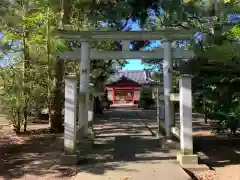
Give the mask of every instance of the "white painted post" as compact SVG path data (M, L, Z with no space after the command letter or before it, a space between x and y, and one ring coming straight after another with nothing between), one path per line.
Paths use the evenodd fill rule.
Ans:
M164 120L165 116L165 110L164 95L164 90L163 86L160 86L160 90L162 91L159 91L159 97L160 95L159 100L160 114L160 119L163 120Z
M76 125L77 99L77 81L75 76L67 76L65 80L65 97L64 124L64 145L65 153L68 154L72 154L76 153Z
M128 40L122 40L122 51L129 51L130 49L130 41Z
M170 72L169 74L169 70L172 69L172 55L171 46L171 42L167 40L162 41L162 42L164 50L163 68L164 82L164 92L165 110L165 126L166 136L169 137L170 137L171 133L172 117L173 112L171 111L173 110L172 108L173 106L171 101L170 100L170 94L172 90L172 76Z
M157 98L156 96L157 102L156 101L157 108L157 121L159 125L160 123L160 110L159 97L159 87L157 87L156 90L156 94Z
M87 134L88 132L89 117L90 101L90 84L89 86L90 82L90 61L89 56L90 52L89 43L88 44L88 56L87 60L88 58L87 65L87 72L86 77L87 75L86 80L87 80L86 83L86 89L85 104L85 112L86 118L85 116L86 121L86 125L84 129L85 129L84 132L84 134Z
M159 141L160 135L160 126L161 128L160 121L160 112L158 111L160 111L159 96L159 88L161 87L157 86L156 91L156 97L157 95L156 99L157 103L156 101L157 105L156 103L157 107L157 121L158 125L157 138Z
M190 75L182 75L180 78L179 84L180 92L179 94L180 98L180 136L181 152L184 154L193 154L193 147L192 128L192 93L191 80L192 76Z
M79 94L80 98L79 107L79 125L82 129L84 135L86 135L88 131L88 113L89 103L88 105L89 99L89 72L90 66L89 53L90 49L89 46L89 42L86 40L85 40L81 42L81 52L80 71L80 85Z
M165 116L165 112L164 101L162 101L158 104L160 104L160 119L163 120L164 120Z

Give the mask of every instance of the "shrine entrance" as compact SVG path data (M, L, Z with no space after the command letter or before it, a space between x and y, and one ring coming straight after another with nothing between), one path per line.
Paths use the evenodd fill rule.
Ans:
M106 84L106 89L108 93L108 99L112 101L112 105L120 105L127 104L132 105L137 103L140 99L140 93L142 86L141 82L137 81L138 78L133 78L131 79L127 77L124 77L128 75L129 77L133 76L134 77L141 76L141 74L145 74L145 72L144 70L132 71L126 71L128 70L124 71L118 72L116 73L120 75L118 75L117 80L114 81Z
M166 139L170 138L172 133L170 128L173 124L173 103L171 99L172 87L172 59L188 59L194 56L194 53L190 50L178 48L172 48L172 40L185 40L191 38L194 32L175 30L177 29L167 29L167 30L156 32L145 32L141 31L135 32L98 32L78 32L58 31L59 37L66 39L77 39L81 41L81 48L77 48L73 51L64 53L60 55L60 59L80 60L80 83L79 92L77 92L77 83L76 78L66 78L65 87L65 126L64 139L65 155L71 155L76 154L76 142L83 141L87 137L89 138L90 134L89 123L94 118L89 118L90 111L90 87L89 83L90 69L90 60L121 59L163 59L164 107L165 112L164 123L164 127L166 135ZM197 162L197 156L193 154L192 125L192 107L191 76L187 75L180 75L179 87L180 91L179 95L180 107L180 120L181 128L180 133L181 151L180 156L177 156L181 164L186 158L189 163L189 158L192 164ZM123 76L122 79L109 85L108 88L112 88L113 102L117 101L117 103L128 102L133 102L135 99L135 88L139 88L139 86L135 87L130 91L129 86L121 86L121 90L117 85L123 82L124 77L128 82L128 79ZM123 44L123 48L122 51L98 51L89 47L92 40L100 40L104 41L111 40L122 40ZM161 39L162 47L152 51L130 51L130 40L159 40ZM160 128L161 124L159 119L157 119L158 125ZM79 104L79 110L77 110L77 104ZM160 131L156 133L158 138Z
M132 90L124 89L116 89L115 92L115 96L114 103L117 104L134 104L133 92Z

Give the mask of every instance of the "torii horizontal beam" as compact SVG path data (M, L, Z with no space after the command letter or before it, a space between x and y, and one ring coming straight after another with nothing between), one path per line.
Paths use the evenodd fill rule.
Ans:
M104 51L100 52L95 49L90 49L89 59L100 60L122 59L163 59L164 57L164 49L162 48L158 48L157 50L153 51ZM175 48L177 49L172 49L172 58L177 59L187 59L191 58L195 56L194 52L190 50L186 50L179 48ZM60 59L79 60L80 60L81 56L81 48L77 48L73 51L71 51L60 54Z
M73 39L79 40L83 39L94 40L142 40L157 40L164 39L164 38L168 40L185 40L192 39L194 34L200 30L195 29L191 30L167 29L163 29L165 30L154 31L156 32L150 31L131 31L127 32L119 31L84 31L78 32L62 30L56 30L56 32L55 32L60 38L72 40Z

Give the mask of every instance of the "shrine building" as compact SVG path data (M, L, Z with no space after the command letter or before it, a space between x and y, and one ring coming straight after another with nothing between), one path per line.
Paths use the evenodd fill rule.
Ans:
M113 102L112 103L113 105L120 104L136 104L140 99L140 95L141 89L144 85L148 85L152 73L150 71L146 70L120 70L119 72L110 77L108 82L105 86L108 93L108 99Z

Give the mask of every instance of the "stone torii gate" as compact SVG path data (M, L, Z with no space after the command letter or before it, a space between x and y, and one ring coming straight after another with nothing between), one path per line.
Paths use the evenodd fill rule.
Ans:
M171 40L184 40L191 39L193 34L197 31L184 31L180 30L166 29L167 30L155 32L143 31L119 32L101 31L87 32L89 31L81 32L72 32L61 30L57 31L60 38L71 40L72 39L81 41L81 48L77 48L70 52L66 52L60 55L61 60L62 59L80 60L80 80L79 97L80 95L79 110L78 127L76 127L76 112L77 96L76 79L71 78L67 78L65 82L65 138L64 142L65 150L65 155L73 157L72 160L76 161L76 151L77 131L81 132L83 136L87 134L88 130L89 90L89 78L90 60L93 59L97 60L116 59L163 59L164 89L165 115L165 129L167 138L171 136L171 128L173 121L173 115L172 102L170 98L172 89L172 77L171 73L172 67L172 59L189 59L195 55L192 51L180 48L174 49L171 46ZM191 96L191 77L186 75L180 77L180 111L181 133L180 139L181 143L181 156L177 156L181 163L183 158L187 158L192 157L193 144L192 139L192 98L184 98L187 96ZM107 51L99 52L95 49L90 49L90 42L94 40L99 40L103 41L112 40L121 40L124 42L123 51ZM163 47L153 51L141 51L135 52L129 50L129 42L132 40L161 40ZM196 162L195 155L193 161Z

